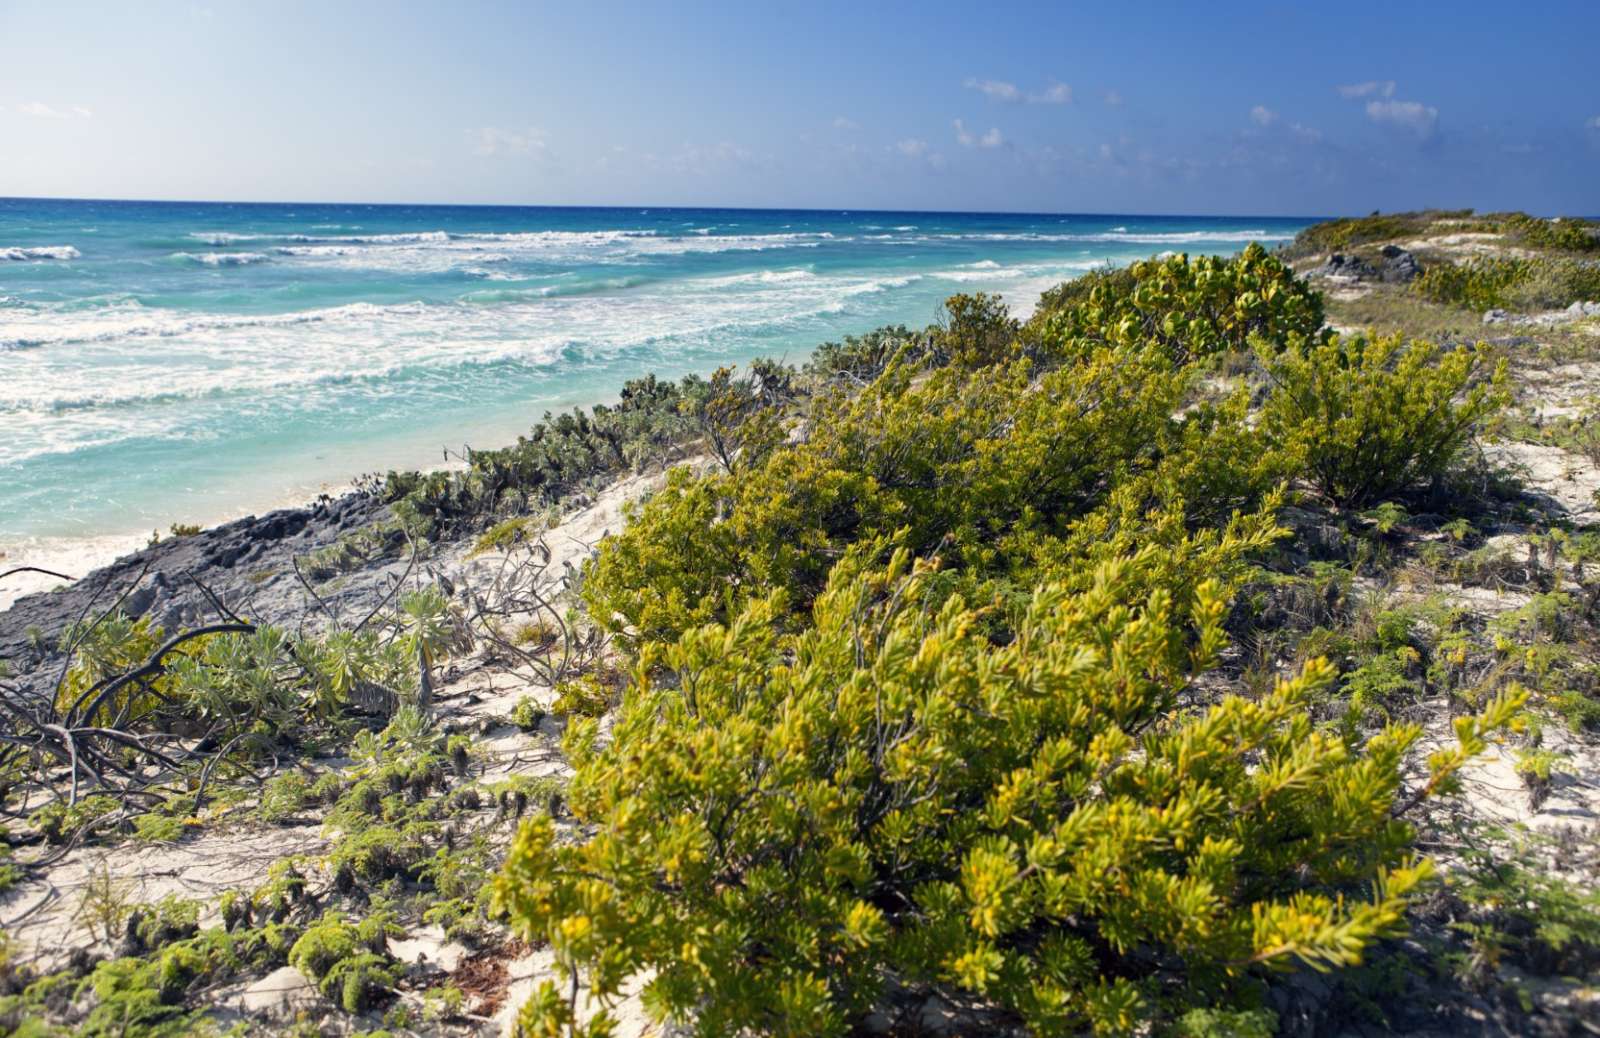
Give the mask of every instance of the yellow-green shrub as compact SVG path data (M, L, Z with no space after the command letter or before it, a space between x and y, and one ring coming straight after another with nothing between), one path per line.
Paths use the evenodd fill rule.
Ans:
M1274 387L1261 412L1261 427L1275 448L1293 459L1317 490L1341 507L1362 507L1400 495L1443 476L1478 424L1505 403L1506 364L1493 365L1485 347L1445 349L1420 340L1407 344L1399 337L1334 337L1321 341L1296 341L1278 355L1264 358Z
M646 641L670 640L692 625L731 615L739 603L782 588L794 609L804 611L841 553L853 543L906 529L904 543L917 554L939 551L950 569L974 580L1030 581L1040 547L1066 535L1074 523L1112 504L1120 529L1161 508L1224 522L1235 508L1253 509L1276 478L1276 462L1262 453L1245 419L1245 399L1180 412L1189 378L1158 345L1143 349L1104 347L1040 376L1027 361L970 370L952 365L927 373L897 364L857 396L827 395L816 401L804 441L772 452L760 466L703 478L677 471L651 500L631 513L627 529L606 540L586 575L584 593L594 619Z
M526 940L549 940L559 964L606 998L645 973L644 1004L658 1018L692 1019L698 1034L840 1035L856 1027L892 981L903 991L943 990L1014 1016L1033 1034L1124 1033L1195 1007L1249 1004L1254 981L1267 970L1354 964L1373 941L1399 931L1405 902L1430 869L1409 857L1410 829L1394 816L1402 757L1421 731L1395 724L1363 742L1313 727L1306 703L1334 674L1321 660L1254 701L1230 695L1203 709L1187 709L1192 687L1220 651L1228 588L1213 580L1191 588L1170 580L1171 558L1197 549L1180 542L1078 573L1076 594L1058 582L1038 587L1003 645L985 635L981 618L900 549L884 569L870 564L884 546L862 544L837 565L804 630L784 635L781 594L750 603L729 624L691 630L661 655L659 672L639 675L607 740L594 720L574 720L567 744L577 769L568 794L580 837L562 840L544 816L524 825L495 887L496 903ZM578 1028L563 986L546 983L521 1012L525 1034L604 1034L605 1019ZM1508 722L1517 700L1506 697L1481 720L1463 719L1460 751L1437 755L1426 791L1441 788L1488 728Z

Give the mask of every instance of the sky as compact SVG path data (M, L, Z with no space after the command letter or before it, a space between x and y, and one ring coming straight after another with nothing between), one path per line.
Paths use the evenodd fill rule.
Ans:
M1328 215L1434 206L1600 215L1600 2L1337 4L1288 2L968 4L875 2L585 3L147 0L138 4L0 0L0 196L567 205L657 205L1060 212Z

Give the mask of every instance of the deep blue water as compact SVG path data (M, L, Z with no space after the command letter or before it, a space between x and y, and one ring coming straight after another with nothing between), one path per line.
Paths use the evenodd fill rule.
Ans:
M1234 252L1250 240L1282 241L1310 221L1284 219L683 209L599 209L0 200L0 487L0 547L13 563L88 538L124 538L177 522L209 522L306 496L372 469L436 464L443 448L507 442L548 410L610 400L627 378L652 370L672 376L767 354L799 362L818 342L892 322L923 325L952 291L997 291L1022 310L1046 287L1091 268L1167 251Z

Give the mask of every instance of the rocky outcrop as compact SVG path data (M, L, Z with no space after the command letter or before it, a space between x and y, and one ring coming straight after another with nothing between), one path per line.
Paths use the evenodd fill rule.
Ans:
M1379 274L1380 280L1389 283L1408 283L1420 275L1422 270L1412 253L1396 245L1390 244L1382 248Z
M1357 256L1350 256L1340 253L1333 253L1323 265L1308 272L1308 276L1344 281L1360 281L1374 279L1379 272L1373 265Z
M1407 283L1417 278L1422 268L1411 252L1391 243L1382 247L1376 262L1351 254L1333 253L1323 265L1308 272L1309 276L1344 282L1380 281L1386 283Z
M133 617L145 617L168 631L220 619L206 592L253 620L284 623L305 615L307 598L294 574L294 559L335 542L341 535L388 516L387 507L369 495L354 493L337 498L324 498L311 505L247 517L190 535L170 537L123 557L61 589L24 596L0 614L0 658L11 672L7 680L24 692L38 691L34 685L53 681L60 664L59 644L62 631L84 617L93 617L121 599L120 610ZM351 599L375 597L375 581L367 580L335 593Z

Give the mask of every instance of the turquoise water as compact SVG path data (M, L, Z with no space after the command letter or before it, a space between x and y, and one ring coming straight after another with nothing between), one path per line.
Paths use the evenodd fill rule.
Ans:
M925 324L943 297L957 291L995 291L1024 311L1044 288L1091 268L1167 251L1234 252L1250 240L1283 241L1309 221L1241 218L655 209L582 209L0 200L0 486L0 548L14 561L80 539L129 537L177 522L210 522L312 495L372 469L439 464L444 448L507 442L547 411L609 400L626 379L651 370L672 376L767 354L798 362L819 342L889 323Z

